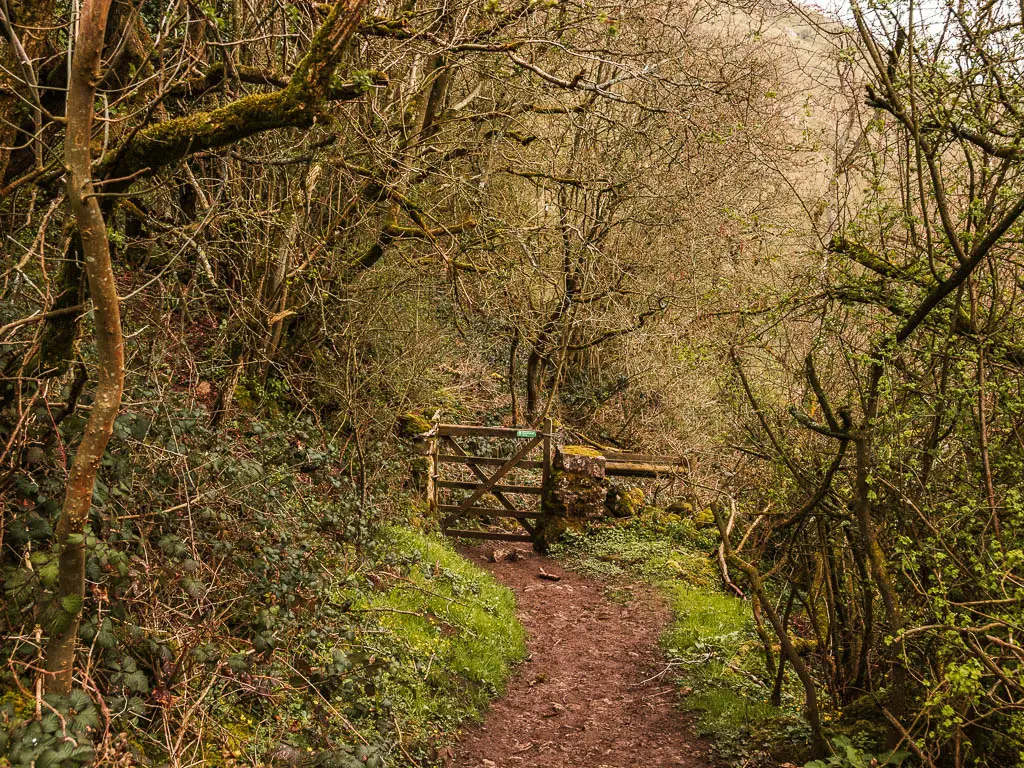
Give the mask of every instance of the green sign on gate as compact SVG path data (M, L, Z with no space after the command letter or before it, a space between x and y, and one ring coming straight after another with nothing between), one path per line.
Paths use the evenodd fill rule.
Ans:
M517 438L534 438L537 436L537 432L532 430L517 430Z

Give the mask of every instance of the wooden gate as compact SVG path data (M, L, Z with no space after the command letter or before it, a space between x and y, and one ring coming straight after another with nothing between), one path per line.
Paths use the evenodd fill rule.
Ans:
M532 542L533 522L540 514L540 498L550 476L552 424L547 418L542 429L437 424L433 430L427 493L431 510L441 518L442 531L449 536ZM491 531L465 528L465 522L482 518L515 519L520 531ZM479 452L492 454L501 448L511 449L510 455L478 455L465 449L458 440L484 438L493 448ZM486 506L485 496L496 499L498 506Z

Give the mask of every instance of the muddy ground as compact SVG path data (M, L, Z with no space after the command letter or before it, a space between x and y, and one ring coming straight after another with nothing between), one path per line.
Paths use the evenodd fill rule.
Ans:
M692 719L678 709L676 690L658 650L658 637L668 619L667 609L645 586L617 587L616 600L607 598L607 586L562 569L556 562L530 551L525 544L517 547L489 545L463 549L463 554L488 569L517 595L519 617L529 633L529 659L517 668L505 696L493 703L484 723L467 731L459 742L454 763L455 768L515 768L711 768L717 764L706 742L694 736ZM518 558L489 562L495 550L518 551ZM541 571L559 580L541 578Z

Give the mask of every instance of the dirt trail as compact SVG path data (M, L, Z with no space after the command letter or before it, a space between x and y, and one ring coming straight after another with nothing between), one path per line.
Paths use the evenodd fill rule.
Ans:
M715 763L706 744L693 735L690 719L675 706L674 688L664 676L653 679L660 670L656 638L667 620L667 610L640 587L626 605L606 599L603 585L583 578L522 547L523 559L489 564L481 557L496 550L495 544L463 549L463 554L487 568L517 594L520 619L529 632L530 660L520 666L505 696L493 704L483 724L466 732L457 749L456 768L695 768L711 768ZM558 582L537 578L540 570L561 577Z

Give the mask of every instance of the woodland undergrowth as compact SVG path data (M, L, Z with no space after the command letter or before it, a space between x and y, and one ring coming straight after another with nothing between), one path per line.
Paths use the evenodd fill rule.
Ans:
M40 694L33 684L40 654L39 637L31 630L57 577L55 563L47 548L60 479L44 472L20 477L16 487L18 516L6 519L6 545L23 553L22 561L4 563L3 655L11 661L0 673L0 766L160 765L169 759L215 766L275 763L317 766L427 765L443 759L458 724L475 716L502 688L511 663L524 653L511 593L429 534L382 522L417 516L415 507L400 505L386 513L371 495L362 496L337 459L342 441L317 438L315 426L303 418L263 417L244 412L213 439L205 409L179 395L148 405L141 404L120 415L94 498L94 510L86 536L88 590L80 633L84 689L65 699Z

